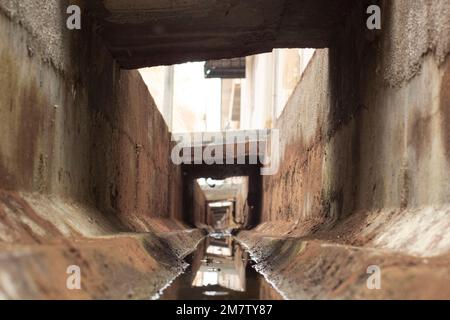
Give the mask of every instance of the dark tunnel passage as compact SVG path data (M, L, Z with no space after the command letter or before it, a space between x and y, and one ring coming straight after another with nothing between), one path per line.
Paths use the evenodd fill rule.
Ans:
M186 219L193 227L196 221L208 224L206 220L196 219L195 210L195 196L197 179L203 178L217 180L223 180L234 177L247 177L248 191L245 195L245 206L238 209L242 210L246 208L247 212L235 212L233 216L242 216L240 226L245 229L250 229L258 225L261 220L261 194L262 183L260 173L260 165L210 165L206 166L198 165L184 165L183 168L183 197ZM218 199L221 200L228 200L237 201L233 198L231 199Z

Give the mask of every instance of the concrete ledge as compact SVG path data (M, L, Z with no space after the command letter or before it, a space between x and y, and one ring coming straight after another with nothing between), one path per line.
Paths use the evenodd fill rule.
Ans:
M125 227L118 219L103 214L94 208L71 201L55 197L15 192L0 191L0 260L0 298L7 299L149 299L157 294L162 288L182 271L185 265L182 259L196 248L205 233L198 229L187 229L182 223L167 219L156 219L148 222L152 229L145 233L135 233ZM66 272L68 267L74 265L81 268L81 290L67 290L66 281L69 276Z
M167 241L151 234L131 235L119 235L87 240L65 242L61 244L49 245L27 245L23 246L2 244L0 248L0 298L7 299L149 299L154 296L170 281L183 271L185 264L175 252L186 252L194 250L197 242L202 238L201 232L189 232L176 235L183 247L171 251ZM81 290L69 290L66 286L66 281L69 276L66 272L70 265L75 265L81 268ZM173 246L177 242L169 240Z
M450 289L447 284L450 280L450 255L427 259L404 255L385 250L356 247L336 244L323 241L305 241L293 238L288 239L263 237L251 232L244 232L238 235L238 239L248 248L257 263L256 267L277 289L286 299L450 299ZM371 275L367 273L367 267L375 265L381 269L381 290L370 290L367 286L367 280Z
M343 219L328 219L313 218L306 220L292 220L288 221L280 220L264 222L251 232L261 237L292 238L307 240L319 239L345 245L383 249L419 257L433 257L450 254L450 204L440 205L404 209L396 208L386 208L378 210L365 212L356 212Z

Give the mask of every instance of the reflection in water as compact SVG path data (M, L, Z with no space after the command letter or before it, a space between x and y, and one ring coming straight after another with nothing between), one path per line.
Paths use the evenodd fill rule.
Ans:
M216 285L236 291L244 292L246 283L243 256L239 250L239 246L235 244L231 237L222 239L207 238L206 255L196 274L192 283L192 286L197 287L203 287L211 285Z
M253 262L249 260L247 252L236 242L229 236L214 235L216 236L206 238L199 246L196 252L186 259L190 266L162 295L161 299L165 300L178 299L194 300L215 299L219 300L226 299L242 299L246 300L263 299L282 299L279 295L251 266Z

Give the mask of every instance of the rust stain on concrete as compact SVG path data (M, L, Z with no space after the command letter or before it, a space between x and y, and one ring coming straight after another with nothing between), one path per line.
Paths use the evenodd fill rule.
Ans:
M445 71L443 76L442 81L440 92L440 109L442 120L442 128L441 130L442 134L442 138L444 145L444 151L446 155L449 164L450 166L450 58L447 57L447 63L443 65Z

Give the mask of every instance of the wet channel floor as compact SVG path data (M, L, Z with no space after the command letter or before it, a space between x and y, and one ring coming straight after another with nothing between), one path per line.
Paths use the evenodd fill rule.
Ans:
M162 300L278 300L282 299L281 295L253 268L254 262L249 258L249 254L230 236L217 236L215 237L207 237L200 243L195 252L190 255L185 259L189 266L168 288L166 288L160 298Z

